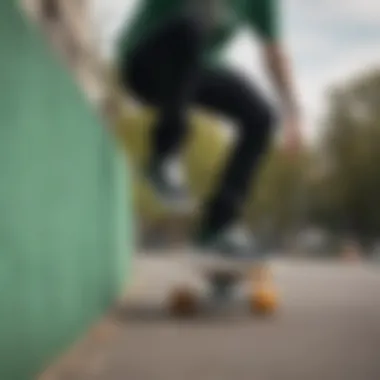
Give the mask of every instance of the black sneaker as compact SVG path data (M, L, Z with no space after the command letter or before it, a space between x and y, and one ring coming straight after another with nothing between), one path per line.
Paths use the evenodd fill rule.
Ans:
M145 171L145 176L152 186L161 203L167 208L174 212L183 213L189 213L195 209L195 203L190 194L185 179L184 170L179 160L173 160L167 160L166 162L158 164L152 163Z
M230 270L234 268L240 271L241 270L250 269L251 264L256 264L263 259L263 255L260 252L254 236L244 228L240 226L235 226L218 235L209 238L195 239L194 244L194 248L202 266L207 270L208 267L218 269L223 269Z

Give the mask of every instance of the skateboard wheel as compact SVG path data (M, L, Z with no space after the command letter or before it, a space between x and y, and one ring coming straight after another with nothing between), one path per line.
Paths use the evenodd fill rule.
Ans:
M183 288L177 289L172 293L170 300L170 306L169 304L171 314L177 317L189 317L195 315L197 312L199 307L199 303L197 298L195 292L189 289Z
M271 288L263 288L257 290L252 293L250 300L250 308L252 313L256 315L266 316L271 315L277 310L278 306L278 298L275 290Z

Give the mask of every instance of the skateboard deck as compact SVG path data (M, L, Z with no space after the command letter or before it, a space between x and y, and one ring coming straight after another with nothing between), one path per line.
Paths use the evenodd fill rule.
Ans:
M272 314L277 306L277 296L273 284L269 268L262 260L254 261L226 260L222 258L209 258L201 257L197 255L188 255L186 265L192 269L194 273L206 284L206 291L202 294L197 293L195 290L188 287L179 285L175 287L171 295L170 302L170 311L176 316L192 316L200 312L205 309L212 310L230 309L238 305L242 306L253 314Z

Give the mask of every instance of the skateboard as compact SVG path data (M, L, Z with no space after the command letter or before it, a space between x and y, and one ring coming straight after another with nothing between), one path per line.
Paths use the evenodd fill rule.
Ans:
M236 306L243 306L243 309L254 315L268 316L274 314L278 307L278 298L269 266L265 263L261 262L226 262L228 261L212 262L199 261L190 258L187 265L191 265L195 275L196 273L206 285L205 291L201 294L195 290L188 286L180 285L174 288L170 296L170 300L169 307L171 314L177 317L189 317L197 315L206 310L213 311L230 310Z

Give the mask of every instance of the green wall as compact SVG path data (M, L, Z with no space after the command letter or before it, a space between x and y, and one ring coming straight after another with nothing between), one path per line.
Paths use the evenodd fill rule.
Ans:
M133 242L132 218L129 199L127 170L124 165L125 160L97 119L69 74L53 55L38 32L26 22L10 0L2 0L0 4L0 204L0 380L29 380L82 334L90 324L98 319L116 298L126 278Z

